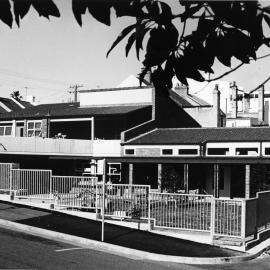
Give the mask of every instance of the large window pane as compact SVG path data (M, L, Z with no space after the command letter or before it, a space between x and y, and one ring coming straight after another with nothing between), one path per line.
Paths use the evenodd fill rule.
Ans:
M3 136L4 134L4 127L0 127L0 136Z
M8 127L10 126L6 127L5 131L5 135L11 135L12 131L12 127Z
M28 122L28 129L33 129L34 127L34 122Z
M34 131L32 130L29 131L29 129L27 134L29 134L26 136L31 137L34 135Z
M41 122L35 122L35 129L40 129L41 127Z

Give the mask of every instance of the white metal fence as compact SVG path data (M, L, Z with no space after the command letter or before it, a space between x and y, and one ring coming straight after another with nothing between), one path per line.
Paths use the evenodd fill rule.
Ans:
M97 190L96 186L97 182L97 177L89 177L67 176L52 176L52 192L54 200L56 205L75 208L75 207L84 208L96 208L96 201L97 197L96 196Z
M212 196L206 195L181 194L155 193L150 193L150 201L151 205L150 210L151 217L155 222L155 226L159 227L172 228L191 230L206 231L210 231L211 211L211 200Z
M10 163L0 163L0 190L1 192L5 192L9 193L10 192L10 188L11 174L12 164Z
M212 211L214 216L215 217L213 222L214 232L215 235L226 236L238 236L238 237L242 236L242 225L244 226L242 218L243 218L243 201L245 200L241 200L233 199L235 200L227 199L218 199L214 198L214 206Z
M11 169L11 191L15 191L14 192L15 197L24 198L41 198L48 199L52 198L51 185L51 177L52 173L51 170L40 170L20 169Z
M137 218L148 219L149 217L148 207L149 203L149 194L150 186L146 185L135 185L113 184L105 184L105 197L104 214L107 216L125 218ZM102 188L102 184L98 184L98 196L97 207L102 207L102 195L103 197Z
M106 184L104 194L102 184L97 182L97 178L93 177L63 176L52 176L52 172L49 170L14 169L12 164L0 164L0 191L3 190L9 193L13 192L16 198L27 198L48 199L57 206L69 208L86 208L94 210L97 212L102 208L103 198L103 193L105 197L104 214L108 217L115 217L123 219L138 218L148 220L153 220L154 226L158 227L182 229L186 230L209 231L214 235L223 236L239 237L243 236L243 228L245 225L245 207L244 200L219 199L210 195L161 193L150 191L150 186L146 185L134 185Z

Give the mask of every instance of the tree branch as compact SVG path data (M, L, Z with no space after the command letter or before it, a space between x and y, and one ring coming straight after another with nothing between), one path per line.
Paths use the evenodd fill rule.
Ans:
M216 77L212 79L206 80L207 82L211 82L222 78L238 69L245 64L243 63L240 64L234 68L229 71L226 72L221 75Z
M216 77L212 79L206 80L207 82L211 82L222 78L238 69L246 63L242 63L238 65L229 71L226 72L221 75ZM259 60L270 56L270 54L266 54L266 55L261 56L256 59ZM265 83L260 84L260 86L257 86L259 87L251 91L253 91L257 90L262 84L266 83L267 82L263 82Z
M249 91L249 93L251 93L257 90L266 83L270 80L270 75L269 77L255 88L254 89Z

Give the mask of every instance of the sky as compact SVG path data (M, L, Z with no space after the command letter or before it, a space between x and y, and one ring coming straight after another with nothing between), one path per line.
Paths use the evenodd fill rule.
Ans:
M12 29L0 22L1 39L0 44L0 91L2 97L8 97L11 92L19 90L23 97L27 94L36 96L36 100L41 103L50 103L67 101L73 97L68 92L71 85L78 84L83 85L82 89L115 87L131 74L137 75L140 71L142 65L136 58L134 48L131 52L129 57L125 58L125 42L121 42L111 53L107 59L106 54L112 43L124 27L134 22L132 18L113 19L110 27L98 22L88 14L83 17L83 28L78 25L72 13L71 0L54 0L60 11L62 17L58 18L52 17L48 20L39 16L36 11L32 8L22 21L19 29L14 23ZM223 78L222 80L235 81L247 91L251 90L269 76L270 57L264 59L242 68L230 75ZM214 67L217 75L227 70L217 63ZM270 53L269 48L264 48L258 52L258 56ZM270 82L265 88L270 87ZM234 61L233 66L238 63Z

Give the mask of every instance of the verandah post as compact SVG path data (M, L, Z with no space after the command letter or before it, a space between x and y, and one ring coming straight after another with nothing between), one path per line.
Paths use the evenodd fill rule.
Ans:
M150 186L147 187L148 193L148 221L149 231L151 231L151 203L150 190Z
M13 195L12 197L12 164L9 164L9 181L10 181L9 185L9 189L10 193L9 191L10 196L10 200L12 200Z
M188 193L189 191L189 184L188 182L189 178L188 180L189 176L189 164L185 163L184 166L184 181L185 193Z

